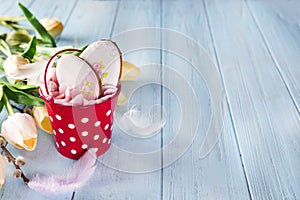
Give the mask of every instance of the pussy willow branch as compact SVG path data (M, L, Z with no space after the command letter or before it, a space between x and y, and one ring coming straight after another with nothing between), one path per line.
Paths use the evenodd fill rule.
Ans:
M17 165L15 161L17 160L15 158L4 145L1 145L1 149L2 149L4 153L13 164L17 170L18 169L21 170L22 174L21 172L21 177L26 185L27 184L29 183L29 179L25 176L19 165ZM4 139L5 138L1 137L0 138Z

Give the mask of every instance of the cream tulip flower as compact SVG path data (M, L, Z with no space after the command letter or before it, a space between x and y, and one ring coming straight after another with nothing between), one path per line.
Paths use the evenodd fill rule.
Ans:
M10 56L4 61L3 66L5 73L8 77L13 76L20 75L22 72L21 66L23 66L29 64L30 62L29 60L19 55L13 55L11 56Z
M3 66L6 76L10 82L14 82L16 80L27 80L28 84L33 85L39 85L40 83L40 77L44 70L47 60L42 60L38 62L30 63L29 60L19 55L13 55L6 58L6 59L3 64Z
M6 161L4 157L4 155L3 157L0 153L0 189L1 189L3 184L4 184L6 172Z
M15 113L12 115L8 116L7 120L5 120L2 124L2 136L11 144L20 149L24 148L25 149L29 151L31 151L35 149L37 140L37 130L34 119L29 114L23 113Z
M32 110L32 114L37 125L40 129L50 134L52 134L52 128L46 107L44 106L34 106Z
M121 81L136 81L141 73L141 71L138 67L131 63L123 60L122 63L122 68ZM124 105L126 103L127 99L125 95L121 92L118 98L118 100L117 104L120 105Z
M58 36L62 32L63 28L63 24L58 19L52 18L44 18L38 21L43 25L50 35L54 38Z
M141 71L138 67L131 63L127 61L123 61L122 64L122 68L121 81L136 81L138 77L141 73Z

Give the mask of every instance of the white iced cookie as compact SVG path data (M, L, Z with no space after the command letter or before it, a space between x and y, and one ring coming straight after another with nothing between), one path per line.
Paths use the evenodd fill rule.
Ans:
M93 100L98 99L102 92L101 82L97 74L91 66L82 59L72 54L67 54L61 56L57 63L56 68L56 74L60 93L66 93L71 99L80 94L87 100Z
M90 64L98 74L98 75L101 79L103 85L104 85L108 84L116 86L119 84L120 76L121 76L122 60L121 53L119 49L115 43L109 40L101 40L91 44L81 53L80 57Z

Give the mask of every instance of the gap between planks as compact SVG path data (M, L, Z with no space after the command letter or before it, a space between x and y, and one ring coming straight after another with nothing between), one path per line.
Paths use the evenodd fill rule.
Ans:
M297 103L296 98L291 90L290 86L289 85L286 81L284 77L284 73L282 72L281 67L278 61L277 60L275 55L271 49L270 46L262 29L258 23L257 19L252 9L250 8L248 0L245 0L246 4L246 6L253 20L255 25L258 30L260 35L261 35L263 42L266 47L267 51L268 52L277 71L288 92L297 111L300 116L300 107Z

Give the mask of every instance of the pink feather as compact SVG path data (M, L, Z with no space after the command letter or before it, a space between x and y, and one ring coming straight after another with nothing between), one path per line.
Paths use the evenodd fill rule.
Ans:
M93 149L89 149L79 160L75 162L73 166L66 176L57 176L43 177L39 177L39 175L35 176L28 184L30 188L38 192L48 195L56 195L65 193L72 192L84 185L91 177L95 170L97 165L96 161L97 159L96 154Z

